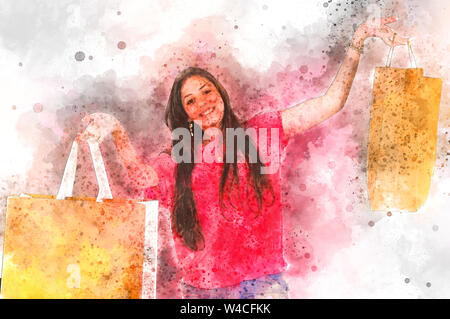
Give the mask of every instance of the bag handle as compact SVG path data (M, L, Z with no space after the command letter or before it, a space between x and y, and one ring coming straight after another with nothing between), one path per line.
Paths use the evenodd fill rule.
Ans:
M392 45L389 50L387 59L386 63L386 67L391 67L392 58L394 49L395 48L394 43L396 35L396 33L394 33L392 40ZM413 67L413 63L412 63L414 60L414 68L417 68L417 65L415 57L411 47L409 39L407 39L408 54L409 58L410 66Z
M93 141L88 141L91 157L93 163L99 190L97 198L97 203L105 199L112 199L112 195L109 184L105 168L104 163L98 143ZM72 144L71 150L66 164L62 180L56 199L61 200L72 196L77 164L78 146L76 139Z

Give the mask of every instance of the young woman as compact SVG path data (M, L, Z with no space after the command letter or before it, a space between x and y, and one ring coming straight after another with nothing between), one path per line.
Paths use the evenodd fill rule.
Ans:
M137 185L145 190L148 197L158 196L161 205L170 209L176 254L183 273L183 294L185 298L222 298L287 297L287 286L280 275L287 266L283 258L282 239L282 218L280 168L276 167L270 174L262 174L261 170L271 164L263 154L268 154L267 145L256 144L255 140L247 137L243 146L238 143L227 143L226 129L242 128L267 129L269 144L278 140L278 151L282 152L289 138L329 118L344 106L356 72L365 39L369 37L379 37L389 46L405 44L407 39L396 36L388 24L396 21L395 17L370 20L360 25L354 35L346 56L334 80L325 94L284 110L260 114L244 123L239 121L232 110L227 92L214 76L202 69L189 68L180 73L174 81L166 110L165 121L170 130L185 128L191 134L174 136L173 149L183 145L184 161L175 160L169 153L162 153L150 163L144 163L138 156L121 124L111 115L100 113L91 114L82 120L88 125L84 132L78 136L78 140L93 138L101 142L106 135L112 133L120 157L129 175ZM195 162L195 153L207 151L216 160ZM207 134L212 129L221 132L224 139L219 143ZM223 150L223 157L211 154L211 142ZM202 130L200 139L195 138L197 128ZM239 151L245 160L237 161ZM232 156L227 147L234 147Z

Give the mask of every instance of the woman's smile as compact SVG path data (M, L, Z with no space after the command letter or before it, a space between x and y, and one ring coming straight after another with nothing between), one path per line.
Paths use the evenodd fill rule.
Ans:
M210 108L206 111L201 114L202 118L204 116L206 116L215 110L215 106L214 106Z

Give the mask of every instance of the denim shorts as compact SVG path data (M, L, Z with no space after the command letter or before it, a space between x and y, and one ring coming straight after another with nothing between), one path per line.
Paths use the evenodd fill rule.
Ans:
M228 287L209 289L203 289L194 287L184 283L182 283L182 288L183 298L188 299L288 299L288 286L282 277L281 273L278 274L267 275L251 280L247 280L235 285Z

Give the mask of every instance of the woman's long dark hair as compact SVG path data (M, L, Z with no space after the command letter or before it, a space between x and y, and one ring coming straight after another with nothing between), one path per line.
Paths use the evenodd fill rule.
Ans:
M172 227L183 240L186 246L193 250L200 250L204 248L204 240L198 218L197 214L197 210L192 189L191 177L195 165L194 160L194 150L196 150L198 145L194 145L194 137L191 136L191 161L188 163L182 162L177 164L175 175L175 180L174 201L173 210L171 215ZM165 113L165 120L166 124L172 132L175 128L183 127L189 129L189 118L183 107L181 96L181 88L185 80L191 76L198 75L208 79L217 89L221 96L224 103L224 113L221 125L222 132L225 132L226 128L238 128L242 127L238 119L231 109L229 97L226 91L217 79L211 74L205 70L199 68L189 67L178 74L173 84ZM250 151L255 151L255 147L250 138L246 136L246 143L242 152L248 165L251 177L249 181L255 193L258 205L258 212L261 211L263 199L263 192L266 188L272 192L272 198L274 198L273 190L267 175L261 174L261 167L265 165L260 160L259 152L256 149L257 160L254 164L249 161L249 155ZM238 146L237 139L235 135L234 148L234 159L231 164L227 162L225 148L224 151L224 166L220 181L219 195L221 208L223 208L223 196L225 187L232 187L234 183L239 183L237 161ZM178 140L173 140L173 146L183 141L181 135ZM224 147L226 144L226 134L224 134ZM227 180L231 180L231 185L227 185ZM229 177L231 167L233 176Z

